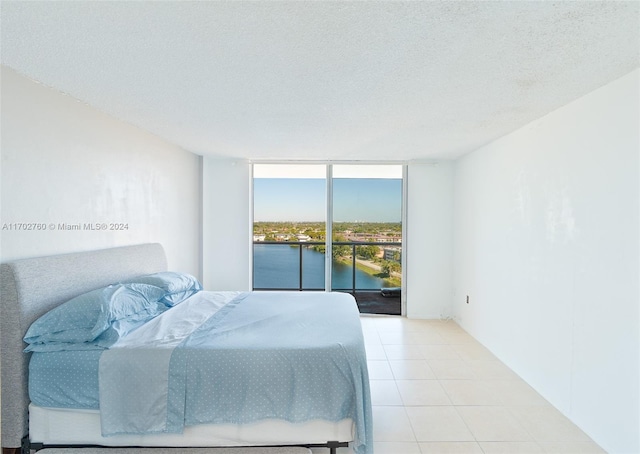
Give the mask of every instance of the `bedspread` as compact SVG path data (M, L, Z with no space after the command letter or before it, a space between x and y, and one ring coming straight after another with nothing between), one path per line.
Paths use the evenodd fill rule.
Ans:
M352 417L356 426L355 451L360 454L372 452L371 407L367 366L358 311L352 297L347 294L318 292L253 292L234 295L233 299L208 318L199 313L197 322L189 323L186 331L176 332L157 345L132 341L127 345L116 345L102 354L100 361L100 403L104 436L126 433L182 432L185 426L207 423L245 424L268 418L276 418L295 423L319 419L334 421Z

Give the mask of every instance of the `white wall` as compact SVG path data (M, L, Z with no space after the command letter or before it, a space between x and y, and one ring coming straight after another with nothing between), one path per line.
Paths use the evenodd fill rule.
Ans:
M451 315L451 306L453 278L452 252L453 228L453 162L440 162L438 163L411 163L408 167L407 234L405 240L406 292L407 317L412 318L444 318Z
M200 275L200 225L200 165L198 156L162 141L153 135L108 116L70 97L36 83L3 66L2 70L1 207L1 261L14 259L111 247L147 242L161 242L165 248L170 268ZM127 223L128 230L117 231L59 230L58 224L106 223ZM43 231L14 230L11 223L41 223L48 227Z
M247 291L252 289L251 277L252 233L252 226L250 202L251 172L251 165L246 161L203 157L203 222L202 226L203 248L203 287L208 290L238 290Z
M459 160L455 174L454 310L462 326L493 352L610 453L640 453L639 430L639 344L639 180L639 70L632 73L573 102ZM463 302L468 293L471 304Z

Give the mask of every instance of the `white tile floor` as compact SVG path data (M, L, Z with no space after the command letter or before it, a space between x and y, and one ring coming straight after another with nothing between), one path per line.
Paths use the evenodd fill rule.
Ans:
M589 437L553 407L533 389L453 321L411 320L401 317L371 316L361 315L368 358L374 421L374 454L431 454L458 453L499 454L539 453L570 454L605 453ZM352 453L348 448L337 451L341 454ZM314 454L325 454L327 450L317 449Z

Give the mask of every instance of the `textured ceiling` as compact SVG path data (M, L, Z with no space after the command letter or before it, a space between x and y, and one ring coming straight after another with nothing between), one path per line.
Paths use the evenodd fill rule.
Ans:
M640 2L525 2L419 2L258 1L180 2L25 2L1 1L2 64L195 153L256 159L400 160L454 158L475 149L639 67Z

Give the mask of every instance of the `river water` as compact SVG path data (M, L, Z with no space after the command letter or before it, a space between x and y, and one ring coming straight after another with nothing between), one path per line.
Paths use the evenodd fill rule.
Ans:
M299 246L281 245L254 244L254 288L264 288L299 289ZM302 250L303 274L303 289L311 289L324 290L324 279L325 257L324 253L318 252L304 246ZM353 267L333 261L332 286L334 290L343 290L352 288ZM356 290L378 290L386 285L385 280L368 274L356 268Z

